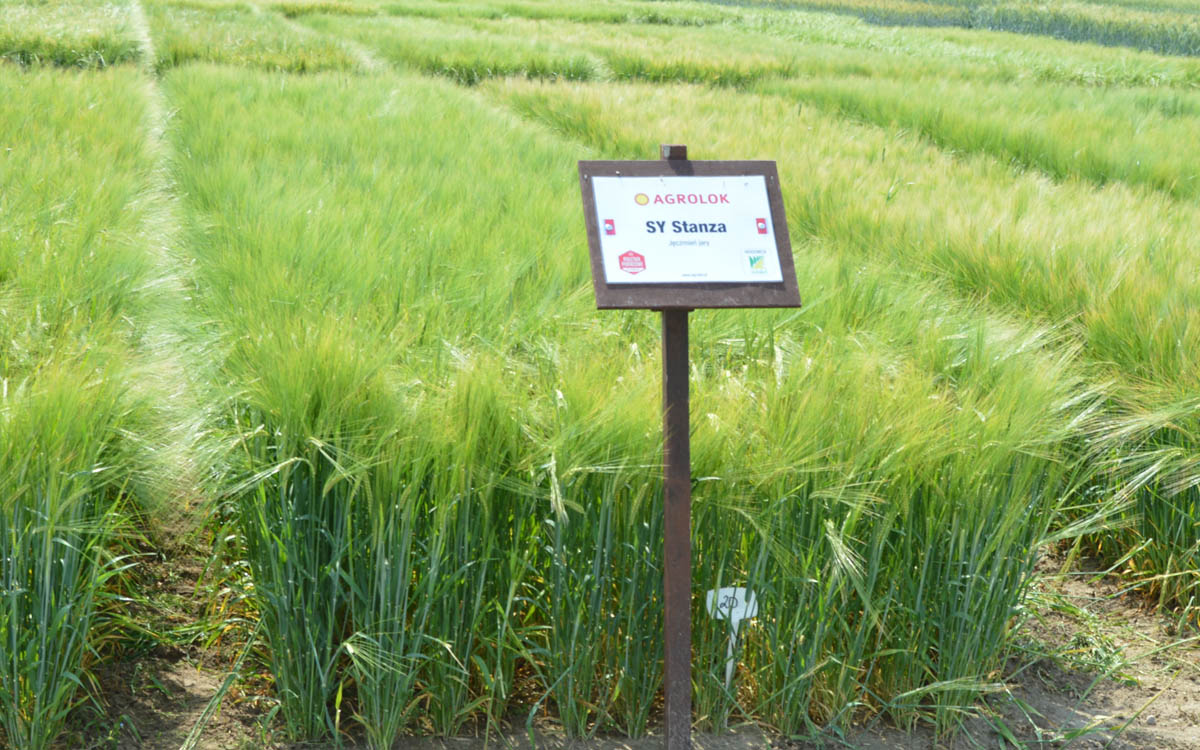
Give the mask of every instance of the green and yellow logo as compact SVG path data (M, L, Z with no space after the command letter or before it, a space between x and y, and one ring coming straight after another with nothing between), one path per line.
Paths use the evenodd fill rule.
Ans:
M765 256L748 256L749 266L752 273L766 273Z

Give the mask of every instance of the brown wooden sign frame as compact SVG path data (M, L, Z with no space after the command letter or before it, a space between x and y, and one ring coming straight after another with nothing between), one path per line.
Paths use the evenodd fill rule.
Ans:
M688 310L702 308L756 308L797 307L801 305L784 207L775 161L694 161L683 158L666 158L655 161L582 161L578 163L595 295L598 309L623 309ZM762 176L766 184L772 224L783 282L743 283L609 283L606 278L601 251L601 236L592 177L687 177Z

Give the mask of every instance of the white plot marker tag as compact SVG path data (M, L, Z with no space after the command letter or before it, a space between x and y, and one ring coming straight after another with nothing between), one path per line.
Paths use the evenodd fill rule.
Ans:
M742 620L755 618L758 609L757 600L753 591L743 587L725 587L708 591L706 600L708 614L716 619L729 620L731 631L727 653L726 672L726 690L731 687L734 664L734 656L733 652L739 624Z

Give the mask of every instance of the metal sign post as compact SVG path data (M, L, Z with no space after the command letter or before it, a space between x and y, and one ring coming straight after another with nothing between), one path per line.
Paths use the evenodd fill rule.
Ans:
M666 309L661 311L662 321L664 508L664 560L663 583L664 621L665 740L667 750L687 750L690 746L691 691L691 624L690 619L691 573L690 518L691 492L689 381L688 345L688 309Z
M689 161L685 145L662 145L660 161L580 161L579 169L596 298L599 309L652 309L662 313L664 477L664 650L665 736L667 750L689 750L691 710L691 571L690 516L691 492L688 341L688 314L695 308L798 307L800 303L779 182L774 161Z

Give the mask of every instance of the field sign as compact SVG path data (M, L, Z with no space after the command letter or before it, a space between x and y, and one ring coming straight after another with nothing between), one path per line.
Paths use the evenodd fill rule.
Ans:
M690 749L691 703L691 579L690 512L691 490L688 361L688 314L694 308L798 307L800 302L775 162L762 161L689 161L685 145L662 145L660 161L580 161L578 165L597 306L601 309L652 309L661 311L663 380L664 709L666 750ZM758 606L749 591L728 589L716 607L734 626L743 618L752 617ZM732 679L731 661L725 679Z
M679 309L739 307L794 307L800 303L775 162L763 161L697 161L664 159L660 161L580 161L579 169L597 305L602 309L640 308Z
M706 598L706 606L709 615L717 619L728 620L730 624L730 635L727 650L725 688L731 690L734 667L734 645L737 639L737 631L742 620L755 618L758 611L757 599L753 591L743 587L726 587L709 591Z
M756 596L753 591L743 587L727 587L708 591L706 599L706 607L709 615L717 619L730 620L734 629L741 620L754 618L757 614L758 609Z

